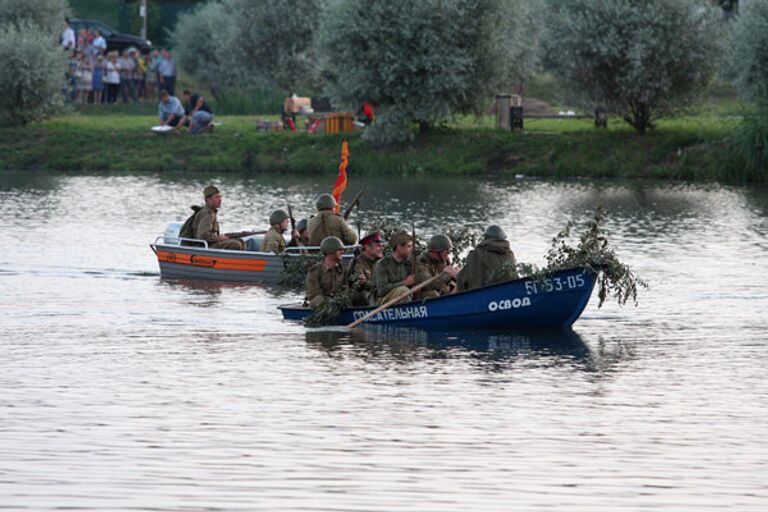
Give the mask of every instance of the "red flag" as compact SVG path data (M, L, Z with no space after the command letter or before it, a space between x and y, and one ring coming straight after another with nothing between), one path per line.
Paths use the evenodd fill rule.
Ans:
M342 193L347 189L347 175L346 171L348 163L349 152L348 148L348 144L345 139L342 144L341 159L339 171L333 190L332 194L337 204L336 213L339 213L340 209L340 201Z

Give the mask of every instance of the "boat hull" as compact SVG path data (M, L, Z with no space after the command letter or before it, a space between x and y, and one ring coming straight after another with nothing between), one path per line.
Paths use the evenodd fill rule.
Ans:
M391 307L367 319L365 323L398 325L421 328L458 329L541 328L563 328L571 326L579 317L588 303L598 275L593 269L577 268L554 273L546 278L538 279L524 278L425 301L402 304ZM341 313L334 323L338 325L345 325L365 316L376 307L350 308ZM312 309L291 305L280 306L285 320L302 321L311 314Z

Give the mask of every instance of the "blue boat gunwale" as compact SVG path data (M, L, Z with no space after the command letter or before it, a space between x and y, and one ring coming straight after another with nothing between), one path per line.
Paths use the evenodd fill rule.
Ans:
M582 274L589 273L594 274L596 277L602 269L599 265L587 265L563 269L535 276L528 276L512 280L495 283L488 285L430 299L426 299L404 303L396 304L390 307L404 307L422 305L428 302L432 305L444 301L451 301L459 297L491 291L495 288L501 288L508 287L513 284L528 282L541 282L554 276L565 273L581 270ZM312 311L313 308L302 306L297 307L295 303L291 304L278 305L278 309L282 310L299 311ZM344 312L349 312L373 310L380 306L353 306L345 309ZM592 295L592 286L587 294L585 294L584 304L578 310L575 315L578 318Z

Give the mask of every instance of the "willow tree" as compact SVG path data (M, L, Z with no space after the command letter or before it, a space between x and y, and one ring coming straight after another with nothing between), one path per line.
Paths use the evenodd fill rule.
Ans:
M59 112L63 106L62 88L64 84L65 54L59 47L58 38L64 26L64 18L68 8L66 0L0 0L0 96L0 124L21 125L46 118Z
M519 47L508 39L515 29L504 22L515 18L504 15L518 3L508 0L391 0L384 2L373 0L337 0L328 13L322 27L320 44L325 61L323 66L330 94L338 104L354 108L366 99L377 108L377 122L365 132L366 139L379 143L391 143L413 138L415 126L423 133L436 124L456 114L480 112L520 62L510 58L511 48Z
M653 127L655 120L688 105L702 93L713 76L719 54L715 26L716 18L710 5L694 0L548 0L546 46L556 75L560 78L572 101L586 108L602 107L620 115L641 135Z
M768 97L768 2L759 1L757 2L749 2L742 10L736 21L732 31L732 39L730 60L730 69L734 82L742 93L749 98Z

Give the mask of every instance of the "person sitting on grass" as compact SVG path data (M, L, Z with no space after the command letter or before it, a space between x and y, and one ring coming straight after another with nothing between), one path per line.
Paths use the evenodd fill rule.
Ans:
M182 121L184 117L184 109L181 103L177 97L170 95L167 91L163 90L160 94L160 102L158 106L160 119L163 126L169 126L174 128L173 132L178 133L175 129Z
M188 133L191 135L205 131L209 133L213 131L214 126L212 123L213 117L212 110L205 101L205 99L202 95L193 94L188 90L184 90L182 96L184 100L185 120L184 125L188 124L189 128Z

